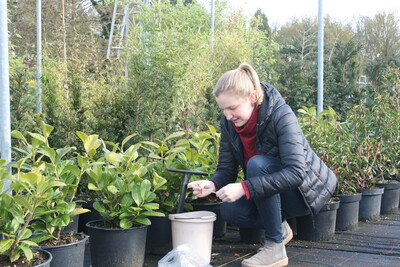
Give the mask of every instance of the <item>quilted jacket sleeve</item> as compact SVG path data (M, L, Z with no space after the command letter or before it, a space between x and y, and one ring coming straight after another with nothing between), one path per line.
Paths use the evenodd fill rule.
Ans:
M272 113L271 118L267 127L270 130L260 133L267 136L260 136L261 144L263 148L263 142L273 142L277 147L278 158L280 158L283 169L274 173L263 176L253 177L247 177L246 184L249 190L251 198L257 198L287 191L299 187L303 183L306 171L305 152L305 140L295 115L289 106L285 104L280 106ZM267 153L267 151L258 151L261 153Z

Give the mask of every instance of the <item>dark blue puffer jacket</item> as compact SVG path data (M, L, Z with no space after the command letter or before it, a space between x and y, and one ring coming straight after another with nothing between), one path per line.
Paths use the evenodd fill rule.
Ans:
M271 174L267 177L263 176L246 178L245 182L249 190L251 198L258 198L290 190L295 188L299 189L313 215L317 214L334 192L337 180L335 175L311 149L301 130L294 112L286 103L278 91L271 85L267 83L261 83L265 93L264 99L258 111L258 122L256 128L256 148L258 153L278 158L283 166L282 170ZM231 122L223 115L221 121L221 138L219 160L216 172L210 179L220 188L236 181L239 167L240 165L246 174L246 167L244 163L242 143Z

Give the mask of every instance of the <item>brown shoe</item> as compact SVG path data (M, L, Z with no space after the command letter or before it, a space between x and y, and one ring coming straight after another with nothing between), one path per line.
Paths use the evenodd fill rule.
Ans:
M241 262L241 267L279 267L288 265L288 259L285 248L284 244L266 240L264 246L260 249L258 253L251 257Z

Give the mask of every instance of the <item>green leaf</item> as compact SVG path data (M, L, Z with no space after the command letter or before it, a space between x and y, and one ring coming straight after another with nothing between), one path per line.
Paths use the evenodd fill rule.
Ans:
M35 234L32 238L31 240L36 243L39 244L44 241L49 239L52 238L52 235L48 234L37 234L37 235Z
M7 207L11 206L11 205L14 201L14 197L13 197L10 195L6 193L5 193L1 195L1 198L3 202L3 208L7 208Z
M123 148L126 143L133 137L137 135L138 134L132 134L128 136L122 141L121 148Z
M78 131L77 130L76 134L81 140L84 144L88 138L88 137L85 133Z
M18 247L22 250L26 257L29 262L33 257L33 253L30 247L26 244L23 244Z
M123 159L123 157L118 153L112 152L108 152L110 153L106 153L105 157L107 161L113 164L116 164L122 161Z
M85 157L81 155L77 155L77 159L78 165L82 168L86 166L89 160L89 158L87 157Z
M133 189L131 193L133 199L137 206L140 206L141 204L141 199L139 187L140 186L136 185L133 188Z
M120 227L124 229L131 228L133 227L133 223L127 219L123 218L125 219L120 220Z
M157 190L165 184L166 184L167 180L159 175L157 174L159 173L154 172L153 175L153 186L154 190Z
M47 141L45 137L39 134L35 133L28 132L29 135L41 143L46 143L46 141Z
M97 201L95 203L94 201L93 208L95 208L98 212L103 213L106 211L105 207Z
M88 136L82 132L77 131L79 132L75 132L82 141L83 142L86 153L90 156L93 157L96 153L97 148L101 145L101 141L99 140L98 135L92 135Z
M207 124L207 126L210 132L213 136L215 136L217 132L216 131L215 127L209 124Z
M34 247L38 247L39 245L37 243L30 240L24 240L20 242L23 243L29 246Z
M27 239L31 237L32 236L32 232L28 227L23 234L21 238L22 239Z
M55 150L52 148L45 146L38 149L38 152L46 156L53 162L55 162L56 154Z
M65 214L64 214L60 216L59 216L51 222L51 225L54 226L66 226L70 223L71 219L69 215Z
M76 148L74 147L63 147L65 148L60 148L56 150L57 155L56 158L55 163L56 161L56 163L60 161L63 156L64 156L72 150L76 150Z
M94 191L100 191L101 189L97 187L97 186L92 183L88 183L88 189Z
M19 259L20 257L20 252L17 250L13 250L11 253L10 257L10 261L13 262Z
M10 248L14 241L14 239L4 239L0 240L0 253L2 253L6 251Z
M120 202L121 205L127 207L131 206L133 204L133 200L131 196L132 195L126 194L124 194Z
M160 147L159 146L157 143L148 141L143 141L140 143L145 144L152 146L156 148Z
M26 139L21 132L17 130L13 130L11 133L11 136L18 139L22 140L26 143L28 143Z
M63 171L64 172L68 172L68 171L72 173L75 177L78 177L80 175L80 171L79 167L78 167L75 165L69 165L65 167Z
M84 144L85 149L87 152L89 156L93 157L96 153L97 148L100 147L101 143L101 142L98 137L98 135L91 135L87 138L89 139Z
M113 185L109 185L111 186L107 186L107 190L111 193L113 194L117 194L119 191L117 187Z
M73 216L89 212L91 212L91 210L83 208L76 208L71 212L70 212L69 216L73 217Z
M176 132L166 137L165 140L166 141L173 138L179 137L185 135L185 132L181 131L180 132Z
M148 195L151 191L150 192L151 186L151 184L149 180L144 180L141 182L140 189L141 198L142 200L146 200L146 199Z
M31 173L21 173L23 172L19 173L19 178L26 182L30 185L34 185L37 184L41 177L39 174L30 172Z
M151 221L146 217L138 217L133 221L135 222L142 225L150 225L151 223Z
M46 139L50 136L51 133L54 129L54 127L45 123L42 121L41 120L40 124L43 135L47 138Z
M157 203L147 203L143 205L143 209L144 208L148 210L157 210L159 208L159 204Z
M165 216L165 214L161 212L153 211L146 211L140 214L143 216Z

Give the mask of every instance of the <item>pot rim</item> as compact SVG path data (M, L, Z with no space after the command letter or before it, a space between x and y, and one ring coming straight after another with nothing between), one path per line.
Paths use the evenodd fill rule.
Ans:
M136 226L129 228L116 228L102 227L91 225L95 223L105 221L101 219L99 220L94 220L87 222L85 226L89 228L98 229L96 230L111 231L122 231L133 230L142 228L146 228L149 226L147 225L142 225Z
M83 236L83 238L77 241L71 243L60 245L49 246L45 246L39 247L43 249L54 248L61 248L75 245L82 242L86 242L86 241L89 237L90 236L83 233L76 233L76 232L72 234L76 235Z

